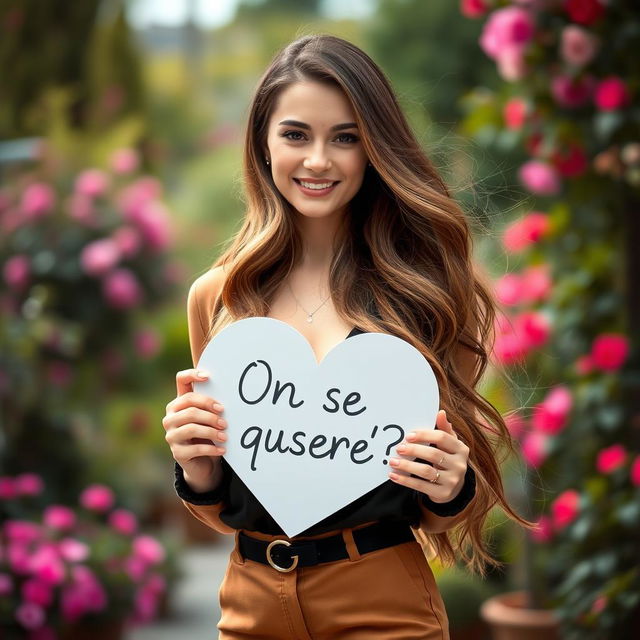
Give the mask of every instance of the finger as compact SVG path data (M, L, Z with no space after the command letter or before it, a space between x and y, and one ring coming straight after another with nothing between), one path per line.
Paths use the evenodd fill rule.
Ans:
M201 408L201 409L219 414L224 410L224 406L216 399L206 395L195 392L188 392L172 400L167 407L167 412L176 412L192 406Z
M397 473L399 471L415 475L430 482L434 482L437 477L440 484L442 472L438 476L438 469L435 468L422 462L413 461L400 458L390 458L389 463L392 469L392 471Z
M179 396L189 392L193 391L193 382L198 381L205 381L209 376L208 372L194 368L180 371L176 374L176 381L177 395Z
M452 425L449 421L446 415L446 411L442 408L438 413L436 421L436 425L437 429L444 431L448 433L452 436L457 439L457 436L454 431Z
M211 442L218 443L227 440L227 435L222 431L209 426L204 426L200 424L193 424L189 423L168 431L165 436L167 442L180 445L187 444L195 444L201 442L207 444Z
M454 453L458 450L459 444L457 440L451 434L441 430L435 430L431 429L427 430L416 430L407 434L406 439L407 442L401 443L407 447L406 452L397 448L397 452L404 454L410 451L415 458L418 454L412 452L419 450L414 447L419 447L426 446L420 443L426 443L448 453ZM414 437L411 433L415 433Z
M440 484L436 484L419 478L417 478L399 473L393 472L388 475L392 481L425 494L431 498L437 500L442 500L447 494L449 489Z

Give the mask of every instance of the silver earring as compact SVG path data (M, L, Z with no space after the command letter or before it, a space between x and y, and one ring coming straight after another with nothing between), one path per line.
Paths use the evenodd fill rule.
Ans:
M265 158L266 164L269 165L270 163L269 159Z

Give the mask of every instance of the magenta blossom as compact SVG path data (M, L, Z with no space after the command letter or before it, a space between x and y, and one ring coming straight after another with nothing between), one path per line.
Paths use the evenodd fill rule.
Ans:
M549 435L555 435L564 429L566 425L573 401L569 388L563 385L558 385L549 392L543 401L535 406L533 410L532 421L532 426L539 432Z
M574 78L568 75L560 74L556 74L551 80L550 88L552 97L559 106L570 109L577 108L587 104L592 97L595 85L595 81L593 77L589 75L582 77Z
M493 355L498 363L502 365L509 365L521 361L526 357L528 350L526 344L522 339L522 337L512 330L502 332L497 334L493 348Z
M528 110L528 105L526 101L519 97L515 97L508 100L503 107L503 117L505 125L508 129L518 130L522 128L526 121Z
M111 238L103 238L92 242L86 245L81 253L80 260L82 267L87 274L93 276L100 276L105 274L113 269L120 259L120 253L116 244Z
M167 210L159 201L149 201L140 206L134 215L130 216L130 220L136 224L147 246L154 250L161 250L167 248L171 243L172 232L171 228L169 215Z
M10 288L18 290L24 289L28 284L30 279L31 269L29 257L23 254L17 254L8 259L3 268L3 276L6 283Z
M55 193L52 187L45 183L32 183L26 187L22 195L20 206L22 212L27 220L33 220L41 217L51 212L54 207L56 198Z
M535 431L531 431L524 436L521 447L523 457L527 465L534 468L538 468L547 458L549 446L549 436L541 432Z
M15 477L15 483L17 494L25 496L36 496L41 494L44 488L44 482L39 474L26 472Z
M137 529L138 525L136 516L130 511L123 509L115 509L109 516L108 522L111 527L118 532L127 535L132 535Z
M545 162L537 160L530 160L521 166L518 173L521 182L532 194L547 196L557 194L561 188L561 181L557 171L553 166Z
M482 16L487 12L488 8L485 0L460 0L460 10L463 15L468 18L478 18Z
M148 359L151 358L157 354L161 347L161 342L160 335L152 329L144 329L137 332L134 339L135 350L138 356L144 359Z
M41 529L39 525L33 522L22 520L7 520L4 524L4 535L10 540L23 544L27 544L39 539L41 536Z
M596 87L594 93L594 102L598 109L602 111L613 111L627 106L630 102L630 93L624 80L618 77L612 76L602 80Z
M0 597L9 595L13 590L13 580L11 575L7 573L0 573Z
M580 495L576 490L570 489L563 492L555 498L551 506L552 515L555 529L560 530L573 522L579 514L580 504Z
M545 315L538 311L531 310L520 313L515 319L515 332L520 335L527 348L536 348L541 346L547 342L550 334L550 325L549 321Z
M67 561L73 563L84 562L90 555L89 547L85 544L73 538L63 538L58 544L58 549L61 557Z
M503 246L508 253L515 253L519 252L542 239L549 229L549 220L547 214L540 212L534 211L520 219L515 221L508 225L504 231L503 238Z
M498 279L495 285L496 296L499 302L506 306L514 306L519 304L522 300L522 280L519 274L513 273L508 273Z
M600 0L564 0L563 5L564 9L572 21L584 25L591 25L601 18L605 10L604 3Z
M42 607L36 604L28 602L24 602L18 607L15 614L16 620L26 629L36 629L44 624L46 617L45 613Z
M522 48L532 39L535 29L533 19L528 11L519 7L506 7L493 12L485 23L480 40L480 46L489 57L496 60L507 51L514 48Z
M100 484L93 484L84 489L80 496L80 504L85 508L92 511L101 512L105 512L112 508L115 498L113 491L108 486Z
M0 479L0 499L5 500L12 499L18 496L15 480L9 476L2 476Z
M586 375L592 372L594 369L593 363L591 355L584 355L577 359L574 365L575 371L580 375Z
M543 300L547 298L551 292L552 284L549 272L549 267L545 264L535 265L529 267L524 270L521 276L522 294L522 298L524 302L535 302Z
M44 543L35 552L30 559L30 569L33 575L43 581L52 585L57 585L63 582L65 575L65 567L60 557L58 550L57 545L53 543Z
M76 517L74 511L68 507L61 505L50 505L44 510L43 517L43 523L48 527L58 530L63 531L72 529L76 523Z
M631 482L634 486L639 487L640 485L640 455L637 455L631 464L630 473L630 478Z
M138 252L142 244L142 240L140 232L132 226L126 225L116 230L112 235L112 239L121 255L124 257L129 258L135 256Z
M128 269L124 268L118 268L106 276L103 282L103 294L107 302L112 306L116 308L125 309L141 304L143 292L134 273Z
M148 535L140 535L135 538L132 545L134 555L150 565L154 565L163 561L165 557L165 551L161 544L154 538Z
M89 169L82 172L77 178L75 184L75 191L80 194L93 198L105 194L109 186L109 176L104 171L97 169Z
M574 24L565 27L562 32L560 50L561 56L565 62L572 65L577 68L587 65L595 57L600 45L600 39L594 34L585 29Z
M627 358L629 353L629 342L627 337L621 334L614 333L600 334L593 342L591 352L591 357L593 365L597 368L604 371L616 371L623 365Z
M624 446L620 444L615 444L601 450L598 454L596 462L596 467L599 473L607 475L615 471L626 463L627 457L627 452Z
M51 584L34 578L30 578L23 583L21 589L24 600L47 608L53 601L54 595Z

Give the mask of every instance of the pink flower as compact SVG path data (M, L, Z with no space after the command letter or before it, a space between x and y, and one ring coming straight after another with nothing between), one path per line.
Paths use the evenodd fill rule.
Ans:
M631 464L630 473L630 478L631 482L634 486L639 487L640 485L640 455L637 455Z
M630 95L625 81L618 77L612 76L602 80L595 88L594 97L594 102L598 109L602 111L614 111L630 104Z
M37 474L33 473L22 473L15 477L16 490L19 495L28 496L35 496L41 494L44 488L44 484L41 477Z
M84 489L80 497L80 504L85 508L92 511L103 512L108 511L113 505L115 501L115 497L113 491L108 486L100 484L93 484Z
M566 149L558 150L554 151L551 158L552 163L562 177L572 177L580 175L588 168L589 162L586 154L584 150L581 146L571 142Z
M598 0L564 0L563 7L570 19L574 22L586 25L590 25L600 19L604 12L604 5Z
M125 226L116 230L112 235L112 239L121 255L124 257L129 258L137 254L142 244L142 239L139 231L131 226Z
M91 242L85 246L81 253L80 260L82 267L87 274L93 276L100 276L112 270L121 258L120 253L116 244L111 238L104 238Z
M104 171L97 169L88 169L79 174L75 183L75 191L79 194L93 198L104 194L109 186L109 177Z
M512 331L502 333L498 334L497 333L493 349L493 354L497 362L503 365L509 365L523 360L526 356L528 351L526 345L521 336Z
M487 12L488 8L484 0L460 0L460 10L463 15L468 18L478 18L482 16Z
M13 580L11 575L7 573L0 573L0 597L9 595L13 589Z
M535 542L542 543L550 541L553 536L553 526L551 518L545 515L541 515L538 520L536 528L531 530L530 535Z
M165 551L161 544L154 538L148 535L140 535L135 538L132 545L133 552L135 556L141 559L145 562L151 565L157 564L163 561L165 557Z
M76 563L85 561L90 555L89 547L85 544L73 538L63 538L58 544L58 549L62 558L69 562Z
M123 148L115 151L110 158L110 165L113 171L118 174L128 174L133 172L138 168L140 160L137 151L131 148Z
M146 573L148 565L141 557L133 555L126 558L124 562L124 570L131 579L132 581L137 583L141 581Z
M0 479L0 499L4 500L11 499L15 498L18 494L15 482L13 478L9 476L2 476Z
M574 521L579 513L580 499L580 495L576 490L570 489L563 492L555 498L551 506L552 515L555 529L558 530L568 525Z
M76 221L89 227L93 227L97 225L97 221L96 212L94 208L94 204L92 199L86 195L75 192L66 200L66 206L69 216Z
M72 529L76 523L76 517L74 511L68 507L61 505L50 505L45 510L43 514L43 523L50 528L62 531Z
M515 319L515 331L521 338L525 345L528 349L540 347L547 342L550 332L550 325L548 320L544 314L538 311L532 311L521 312Z
M26 187L23 193L20 205L20 209L28 220L34 220L48 213L53 210L55 203L55 193L51 186L45 183L32 183Z
M561 182L558 174L554 167L547 163L537 160L530 160L521 166L518 173L521 183L531 192L537 195L555 195L561 190Z
M142 291L138 282L135 276L129 269L119 268L107 275L103 281L103 294L108 303L113 307L123 309L130 308L140 304L142 297Z
M7 557L8 565L13 572L20 575L27 575L31 573L31 564L30 553L27 545L21 542L11 542L7 548L6 557Z
M53 590L50 584L34 578L30 578L23 583L21 589L24 600L47 608L53 601Z
M30 261L27 255L21 254L13 256L6 261L3 270L3 276L6 283L10 288L19 290L25 288L29 282L31 270L30 265Z
M549 435L555 435L561 431L566 425L567 419L572 407L573 400L569 389L565 386L561 385L556 385L547 395L543 401L534 407L532 418L532 424L533 428L542 433Z
M155 178L147 176L139 179L132 183L122 190L118 197L118 201L126 220L133 220L142 206L152 200L159 198L162 193L162 184Z
M6 537L12 541L21 543L22 544L27 544L39 539L41 536L41 530L38 524L29 521L21 520L6 520L4 526L4 533Z
M130 511L123 509L115 509L109 516L108 522L111 527L118 532L127 535L132 535L137 529L138 524L136 516Z
M58 553L57 545L52 544L44 544L39 547L30 559L30 569L32 574L40 580L53 585L57 585L63 582L65 575L65 567Z
M528 109L527 101L519 97L515 97L508 100L505 104L503 110L503 117L505 125L508 129L518 130L523 126L526 120Z
M489 57L497 60L508 47L523 47L533 38L535 26L531 16L527 10L517 7L506 7L493 12L485 24L480 39L480 46Z
M72 567L72 582L63 588L61 594L61 610L63 619L68 622L74 622L89 612L99 612L105 609L108 603L107 596L102 586L90 569L82 565Z
M556 103L565 108L576 108L586 104L591 97L595 86L595 81L592 76L573 78L570 75L558 74L552 77L550 87L552 96Z
M573 24L565 27L562 32L560 52L562 57L565 62L576 67L581 67L588 64L594 57L600 46L600 39L589 31Z
M629 342L627 337L621 334L611 333L599 335L593 342L591 350L591 357L594 366L604 371L616 371L623 365L626 360L629 353Z
M620 444L615 444L600 451L597 456L596 467L599 473L607 475L615 471L626 463L627 455L626 449Z
M503 234L503 245L508 253L516 253L539 241L547 232L549 228L548 215L540 212L531 212L530 214L508 225Z
M149 247L154 250L160 250L164 249L170 245L172 233L168 211L160 202L154 201L150 201L141 205L134 216L130 218L137 226L141 233L144 240Z
M497 60L497 69L500 76L504 81L513 82L521 79L526 75L528 68L525 62L523 48L513 46L504 48Z
M594 601L591 608L591 612L597 615L601 613L606 607L608 603L608 598L605 594L600 594Z
M522 443L522 451L523 457L527 465L534 468L538 468L544 461L548 455L549 437L544 433L537 431L531 431L524 436Z
M151 358L157 354L161 346L161 342L159 334L155 331L151 329L145 329L137 332L134 338L135 349L138 356L144 359L148 359Z
M522 301L522 281L520 275L513 273L508 273L498 279L495 285L496 295L497 298L500 303L506 306L514 306L518 304Z
M15 614L16 620L26 629L35 629L43 625L46 618L44 610L38 605L33 603L25 602L18 607Z
M525 269L521 276L521 296L523 302L534 302L546 299L549 295L551 290L552 284L549 274L549 267L545 264L531 266Z

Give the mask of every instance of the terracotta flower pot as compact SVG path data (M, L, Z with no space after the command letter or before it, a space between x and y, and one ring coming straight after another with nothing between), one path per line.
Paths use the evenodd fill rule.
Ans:
M526 591L516 591L500 594L488 599L481 605L480 614L490 627L492 640L541 640L560 640L559 629L559 622L553 611L542 609L526 609Z

